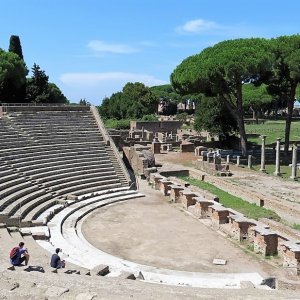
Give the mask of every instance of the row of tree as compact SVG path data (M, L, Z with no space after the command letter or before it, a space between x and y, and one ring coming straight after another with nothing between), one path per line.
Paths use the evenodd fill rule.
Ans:
M29 72L26 66L24 59L20 40L18 36L12 35L10 38L9 49L6 51L0 48L0 103L31 103L29 102L38 103L68 103L68 101L58 87L53 83L49 82L49 78L41 68L36 64L33 65L32 70L32 77L26 78Z
M186 59L175 69L171 75L171 83L176 92L181 94L202 93L210 99L216 100L226 107L236 120L239 132L242 152L247 154L247 141L244 123L244 99L247 94L247 89L246 84L251 84L258 87L264 84L269 95L279 103L282 102L283 106L287 107L285 138L285 152L288 152L291 121L297 86L300 81L300 35L292 35L269 39L256 38L229 40L221 42L211 47L205 49L197 55L190 56ZM263 98L259 96L252 99L252 104L253 109L260 105Z
M143 84L138 82L132 83L128 82L123 88L121 92L114 93L111 97L108 97L103 100L102 104L99 108L99 111L102 117L109 119L109 118L113 118L118 120L131 118L134 119L141 119L145 115L154 114L157 110L157 106L159 102L159 98L147 87Z

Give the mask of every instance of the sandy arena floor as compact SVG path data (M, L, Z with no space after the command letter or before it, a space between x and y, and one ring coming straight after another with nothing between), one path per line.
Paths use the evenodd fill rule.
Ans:
M144 180L140 185L140 190L145 193L146 197L121 203L95 211L83 224L83 232L88 241L99 249L116 256L138 263L171 269L202 272L258 272L263 276L270 275L270 267L255 259L251 260L241 249L217 232L204 225L198 220L189 215L177 206L167 202L166 198L161 196L160 192L153 190ZM213 258L227 259L227 265L223 266L212 265Z

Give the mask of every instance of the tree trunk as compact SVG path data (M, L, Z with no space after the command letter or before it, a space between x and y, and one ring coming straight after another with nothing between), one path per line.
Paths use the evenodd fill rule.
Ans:
M232 105L229 100L225 97L221 95L220 94L220 98L224 101L223 102L232 113L232 114L236 119L238 125L240 137L240 146L242 153L242 155L246 156L247 154L247 140L244 121L244 113L242 103L242 86L241 82L236 84L236 106Z
M240 81L236 86L236 101L237 99L236 106L236 113L237 121L239 129L240 139L240 144L243 157L247 155L247 140L245 128L244 119L244 114L242 102L242 84Z
M256 111L255 116L256 114L256 124L260 123L258 122L259 120L259 111Z
M289 99L287 101L287 113L286 117L285 136L284 149L284 153L287 157L288 154L289 144L290 137L290 133L292 118L295 97L296 85L292 85Z

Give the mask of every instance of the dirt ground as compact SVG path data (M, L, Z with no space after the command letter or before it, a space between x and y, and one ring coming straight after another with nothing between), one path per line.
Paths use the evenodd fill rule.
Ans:
M276 260L272 262L265 260L261 257L248 254L237 245L219 233L187 213L177 205L169 203L166 198L149 186L146 181L139 180L139 190L144 193L146 197L117 204L94 212L84 223L82 228L85 236L89 242L98 248L106 252L134 262L164 268L179 270L202 272L257 272L264 276L274 276L285 281L290 279L295 280L294 276L287 275L283 269L276 266ZM298 182L289 181L273 176L263 174L244 168L238 168L231 164L232 177L216 177L205 174L205 180L213 183L223 189L236 195L241 195L247 200L251 202L252 198L264 197L267 201L265 206L274 210L289 224L300 223L300 186ZM193 162L196 158L193 153L172 153L156 155L156 163L162 165L161 170L188 169L200 174L204 174L194 169ZM270 222L275 228L300 240L300 233L281 223ZM212 265L213 258L219 258L227 260L227 264L223 266Z
M256 260L249 260L249 255L245 254L242 250L223 236L200 222L174 204L169 203L159 192L149 187L146 181L140 181L140 190L145 193L146 197L121 203L95 211L92 216L85 220L82 228L84 234L88 241L101 250L128 260L143 264L164 268L189 271L204 272L224 272L228 273L247 272L257 272L264 276L273 271L268 267ZM227 260L226 266L212 265L213 258L219 258Z

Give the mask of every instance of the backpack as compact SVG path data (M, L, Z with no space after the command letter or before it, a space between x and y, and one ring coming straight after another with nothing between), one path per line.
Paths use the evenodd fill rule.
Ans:
M10 259L13 260L17 257L19 251L19 247L14 247L10 252Z

